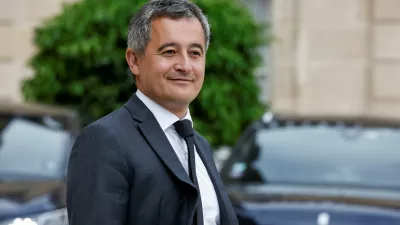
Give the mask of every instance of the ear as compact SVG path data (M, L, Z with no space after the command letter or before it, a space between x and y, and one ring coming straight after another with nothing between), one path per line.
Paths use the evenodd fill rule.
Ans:
M128 48L126 51L126 60L129 66L131 72L136 76L140 74L139 66L138 61L139 57L138 56L133 50L134 49Z

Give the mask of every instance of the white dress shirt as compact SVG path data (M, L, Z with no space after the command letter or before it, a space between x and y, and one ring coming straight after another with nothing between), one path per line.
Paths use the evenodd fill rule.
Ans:
M180 119L175 115L164 108L146 96L138 89L136 93L137 97L142 101L153 114L167 137L177 156L187 173L189 173L188 164L188 155L186 141L178 135L173 124ZM204 165L195 148L195 156L196 172L199 185L203 211L204 225L220 225L219 208L218 201L213 184ZM189 110L187 112L184 118L192 121Z

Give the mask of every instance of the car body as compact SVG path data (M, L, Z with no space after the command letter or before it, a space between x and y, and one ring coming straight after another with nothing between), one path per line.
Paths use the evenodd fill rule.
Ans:
M270 113L266 113L263 118L252 124L243 132L231 154L223 164L220 172L227 191L237 214L240 225L389 225L400 224L400 130L398 125L392 121L376 120L333 118L308 118L275 116Z
M65 179L68 158L70 149L79 130L79 125L77 117L73 111L36 104L21 103L4 101L0 101L0 225L68 225L66 214Z

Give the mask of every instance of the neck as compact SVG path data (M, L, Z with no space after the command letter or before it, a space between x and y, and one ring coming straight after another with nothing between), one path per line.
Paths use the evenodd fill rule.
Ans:
M186 116L188 107L186 104L186 106L182 106L178 107L179 106L175 106L172 104L167 104L157 103L159 104L167 110L175 115L180 119L182 119Z
M158 98L152 97L151 95L147 94L138 86L138 90L144 94L144 95L150 99L155 102L162 107L175 115L180 119L182 119L185 117L188 110L189 105L186 103L182 103L175 101L168 100L170 101L168 101L162 100Z

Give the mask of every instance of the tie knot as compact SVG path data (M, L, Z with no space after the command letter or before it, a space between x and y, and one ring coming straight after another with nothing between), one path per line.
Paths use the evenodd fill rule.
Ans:
M185 120L180 120L174 123L175 128L178 134L184 139L185 139L189 136L193 135L193 129L190 120L184 119Z

